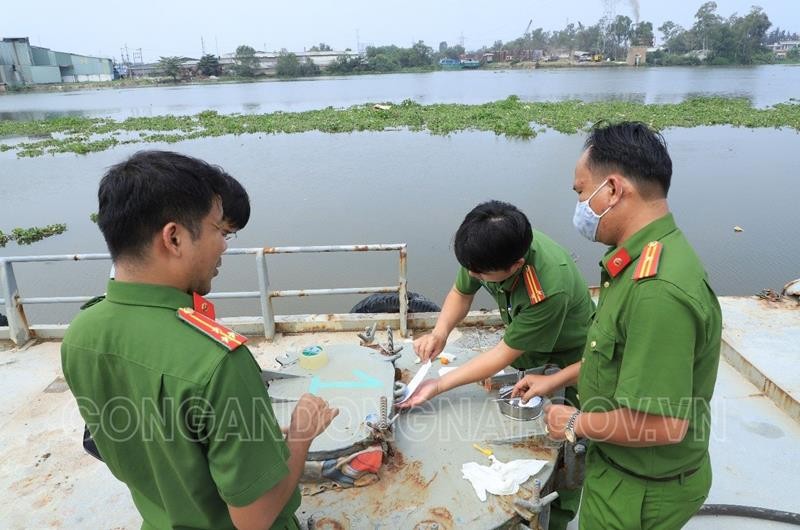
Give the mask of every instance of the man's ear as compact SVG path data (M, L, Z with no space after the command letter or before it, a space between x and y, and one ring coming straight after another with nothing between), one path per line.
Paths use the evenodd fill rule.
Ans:
M169 253L176 256L181 256L181 246L185 237L183 231L179 225L174 222L170 222L162 227L160 241L164 249Z
M607 178L607 186L609 190L609 206L615 205L622 197L624 195L630 192L630 182L621 175L612 172Z

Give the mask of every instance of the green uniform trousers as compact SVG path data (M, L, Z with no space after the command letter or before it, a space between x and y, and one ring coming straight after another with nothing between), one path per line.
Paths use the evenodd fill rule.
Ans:
M548 530L566 530L568 523L577 515L580 502L581 494L581 488L572 490L562 489L558 489L559 497L550 504L550 514ZM579 408L579 406L576 387L565 387L565 404Z
M598 454L598 449L592 445L587 453L586 472L579 518L579 530L676 530L682 528L697 511L706 499L711 485L712 477L711 467L708 455L696 472L685 478L662 482L639 479L613 467Z

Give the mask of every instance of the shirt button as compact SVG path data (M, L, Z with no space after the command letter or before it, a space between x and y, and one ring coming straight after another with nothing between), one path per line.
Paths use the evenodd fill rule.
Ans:
M603 284L605 288L608 288L610 286L610 282L607 281Z
M595 341L591 341L590 346L593 348L595 348L597 344L597 342Z

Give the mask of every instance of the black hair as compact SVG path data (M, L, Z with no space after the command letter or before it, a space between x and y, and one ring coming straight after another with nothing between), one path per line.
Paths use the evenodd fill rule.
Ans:
M249 197L248 193L240 183L234 178L225 172L224 175L227 185L221 196L224 219L238 231L244 228L248 222L251 211Z
M477 273L485 273L509 269L515 262L524 256L530 247L533 238L531 225L527 217L518 208L508 203L494 200L480 204L468 213L455 234L454 249L458 262L468 270Z
M98 193L98 224L114 261L121 256L140 258L156 233L160 231L166 223L175 222L185 226L196 240L201 232L200 222L212 209L215 198L224 196L228 185L223 170L198 159L168 151L141 151L109 169L100 182Z
M662 135L640 122L622 122L614 124L601 122L594 125L585 143L585 147L588 151L588 165L590 170L605 175L616 171L632 181L643 197L666 197L670 186L672 171L672 162L668 152L666 142Z

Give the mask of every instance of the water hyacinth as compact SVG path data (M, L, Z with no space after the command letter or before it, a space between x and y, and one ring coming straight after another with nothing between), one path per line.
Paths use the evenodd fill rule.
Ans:
M444 136L461 131L484 131L515 138L533 139L539 131L551 129L568 135L584 131L598 121L636 120L644 122L656 129L721 125L755 128L791 128L800 131L800 103L788 102L765 108L754 108L747 99L717 98L694 98L673 104L647 104L625 101L584 102L580 101L527 102L511 96L503 100L479 105L445 104L421 105L408 99L399 104L384 103L378 107L371 103L340 109L331 107L303 112L275 112L263 114L220 114L211 109L192 116L136 117L118 121L107 118L64 117L37 121L0 121L0 138L15 137L15 141L0 141L0 151L14 151L18 157L32 157L60 153L84 154L106 150L119 145L143 143L174 143L198 138L248 134L286 134L316 131L331 133L345 133L357 131L383 131L401 128Z

